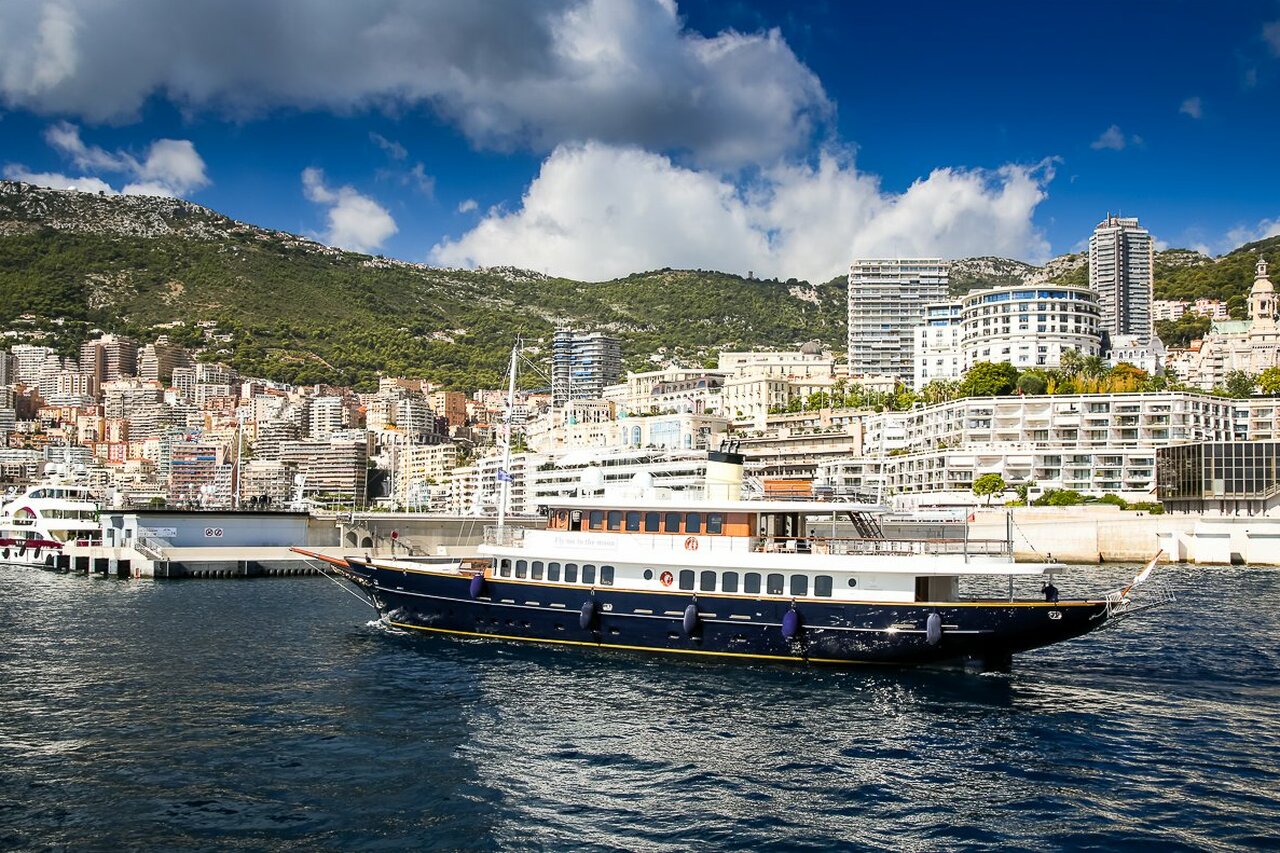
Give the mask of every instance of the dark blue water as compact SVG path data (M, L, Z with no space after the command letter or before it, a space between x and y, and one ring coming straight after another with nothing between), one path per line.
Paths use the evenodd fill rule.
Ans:
M1280 573L1258 569L1165 569L1182 596L1179 603L1095 636L1020 657L1013 675L983 676L903 670L830 671L724 664L391 635L368 623L374 613L324 579L182 582L104 581L7 568L0 570L0 848L131 849L796 849L1115 848L1180 849L1277 847L1280 838ZM1081 578L1096 589L1113 586L1131 570L1092 569Z

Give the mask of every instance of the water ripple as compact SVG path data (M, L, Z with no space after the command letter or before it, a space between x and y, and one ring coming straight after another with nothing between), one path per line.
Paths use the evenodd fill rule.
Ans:
M317 579L212 583L97 582L6 568L0 579L0 849L315 849L747 849L770 850L1007 848L1204 849L1275 848L1280 826L1280 648L1280 575L1268 570L1178 568L1165 571L1181 602L1090 638L1022 656L1013 674L981 677L909 670L804 670L410 637L372 620L356 601ZM1135 570L1131 566L1089 569L1062 591L1121 585Z

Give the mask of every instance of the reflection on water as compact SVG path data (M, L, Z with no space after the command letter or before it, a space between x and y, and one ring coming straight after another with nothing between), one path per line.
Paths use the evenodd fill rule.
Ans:
M369 611L319 579L200 583L95 582L19 569L0 574L0 767L0 847L350 848L624 848L847 849L851 844L923 851L972 845L1189 848L1272 844L1280 821L1275 755L1280 754L1280 575L1266 570L1167 568L1180 602L1085 639L1021 656L1012 675L983 676L891 669L836 671L694 661L391 635L369 622ZM1058 584L1066 596L1124 585L1137 567L1094 567Z

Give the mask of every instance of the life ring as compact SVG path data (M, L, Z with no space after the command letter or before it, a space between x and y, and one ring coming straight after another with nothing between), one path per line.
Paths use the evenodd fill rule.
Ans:
M670 571L663 571L660 576L660 581L664 587L670 587L674 581L674 574Z
M698 541L696 537L688 536L684 542L685 549L691 551L696 551L698 548Z

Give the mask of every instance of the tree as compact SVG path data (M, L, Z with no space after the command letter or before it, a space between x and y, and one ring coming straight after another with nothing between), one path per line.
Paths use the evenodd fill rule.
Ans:
M932 404L949 401L955 398L958 392L958 383L948 380L938 380L929 381L921 390L921 397L925 403Z
M1230 371L1225 378L1225 388L1228 395L1237 398L1246 398L1251 395L1257 382L1256 378L1243 371Z
M1060 368L1063 373L1068 376L1074 376L1081 372L1083 358L1079 351L1072 349L1066 349L1061 352L1060 357Z
M1280 367L1271 367L1263 371L1257 378L1258 387L1261 392L1268 395L1275 395L1280 394Z
M1000 474L988 473L977 478L973 483L972 490L976 497L987 497L987 504L989 507L992 496L1006 490L1006 482Z
M1024 395L1035 396L1046 394L1048 386L1048 376L1042 372L1029 370L1023 373L1018 379L1016 385L1017 390Z
M961 381L958 389L959 395L965 397L1006 395L1015 389L1019 374L1013 364L1005 363L978 362L967 372Z
M1080 370L1080 375L1090 378L1100 378L1107 374L1107 367L1105 361L1101 356L1086 356L1081 363Z

